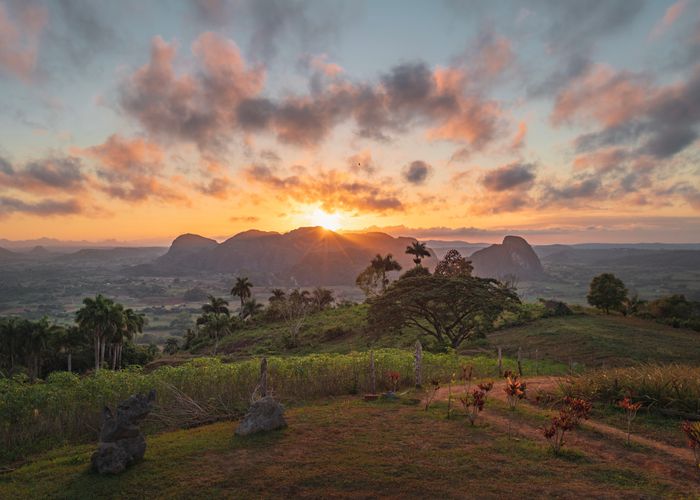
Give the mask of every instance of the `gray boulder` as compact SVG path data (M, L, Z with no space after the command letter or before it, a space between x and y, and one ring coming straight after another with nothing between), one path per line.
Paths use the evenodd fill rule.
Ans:
M270 396L266 396L253 403L244 417L239 426L235 431L236 435L244 436L260 432L269 431L286 427L287 425L284 415L284 406L276 401Z
M148 395L140 394L132 396L117 407L116 414L107 407L103 408L102 419L102 426L98 448L93 454L91 460L93 469L101 474L117 474L123 471L130 465L142 459L146 449L146 440L138 425L148 414L152 408L152 404L155 399L155 390L151 390Z

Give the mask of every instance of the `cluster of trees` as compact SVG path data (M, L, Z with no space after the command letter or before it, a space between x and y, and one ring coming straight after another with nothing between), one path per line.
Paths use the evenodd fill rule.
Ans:
M230 294L239 297L241 302L238 315L231 314L228 301L210 295L207 302L202 307L202 314L196 319L194 329L189 329L185 337L184 349L189 349L199 344L206 339L214 339L213 353L217 352L220 339L242 328L246 322L254 321L261 322L285 321L288 332L284 340L287 347L296 347L298 340L298 336L309 313L320 311L333 306L335 299L332 290L320 287L311 291L295 289L288 292L280 288L272 289L267 308L252 298L252 283L246 277L238 278ZM166 353L175 353L180 348L176 339L168 339L164 349Z
M624 283L612 273L604 273L592 279L587 299L589 304L601 310L608 314L612 311L616 311L626 315L635 316L654 320L677 327L686 327L700 331L700 302L688 300L683 294L675 294L648 301L640 299L636 294L630 295Z
M78 358L77 369L82 370L88 369L90 357L95 371L105 368L117 369L125 364L146 363L156 355L155 347L138 349L133 343L134 335L142 332L145 324L144 316L101 295L84 299L83 306L76 312L75 325L52 324L46 318L36 321L15 317L0 318L0 372L9 375L24 369L32 380L46 373L60 369L74 370L74 357Z
M431 255L423 243L416 242L406 249L406 253L414 256L415 267L407 271L390 284L385 273L402 269L389 254L384 257L377 255L370 264L357 278L357 283L367 294L370 307L368 318L370 325L375 331L400 333L404 327L410 326L435 339L440 346L457 348L466 340L480 336L492 329L495 321L504 311L515 308L521 303L514 289L496 280L474 277L472 264L455 250L450 250L437 265L433 274L422 265L422 258Z

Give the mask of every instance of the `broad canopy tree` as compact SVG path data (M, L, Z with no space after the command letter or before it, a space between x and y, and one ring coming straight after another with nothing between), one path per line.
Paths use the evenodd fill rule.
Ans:
M627 290L623 282L613 274L609 273L604 273L593 278L590 284L590 289L587 298L589 304L597 308L604 310L607 315L611 310L621 310L624 301L627 299Z
M479 336L492 328L493 323L504 310L513 308L521 302L514 291L505 287L496 280L465 276L454 277L433 275L427 276L408 277L394 282L382 295L370 300L369 323L376 331L400 331L403 327L412 326L433 337L442 345L456 348L465 340Z

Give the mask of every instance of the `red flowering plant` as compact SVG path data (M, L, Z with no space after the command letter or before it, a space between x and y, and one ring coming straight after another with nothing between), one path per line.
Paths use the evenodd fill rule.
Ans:
M398 387L400 379L400 373L396 371L388 371L387 374L387 378L392 392L396 392L398 389Z
M548 440L555 454L558 454L564 444L564 440L565 434L579 426L581 420L588 419L592 406L590 402L579 398L573 398L567 396L564 400L564 406L559 410L559 414L552 418L549 426L543 429L543 434Z
M686 435L688 440L689 447L693 450L695 458L695 465L700 469L700 422L696 422L684 421L682 424L682 429Z
M493 387L493 383L489 382L490 383L484 383L478 384L477 389L475 389L461 397L460 400L465 410L465 412L472 426L474 425L479 414L483 409L486 402L487 394Z
M432 379L427 389L425 408L425 411L427 411L430 405L435 398L440 388L440 382L436 379Z
M634 403L629 396L625 396L622 400L618 402L618 406L623 409L626 413L627 421L627 444L629 445L630 441L631 425L636 416L639 409L641 408L642 404L641 402Z

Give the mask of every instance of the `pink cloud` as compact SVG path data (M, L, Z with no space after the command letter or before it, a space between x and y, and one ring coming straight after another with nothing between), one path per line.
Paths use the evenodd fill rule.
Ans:
M0 2L0 69L12 74L26 81L30 80L36 67L40 37L42 32L48 21L48 13L45 8L34 5L25 4L20 6L11 18L10 13L3 2Z
M649 35L651 39L656 39L663 35L677 20L681 16L688 4L688 0L679 0L667 8L664 15L654 27Z

